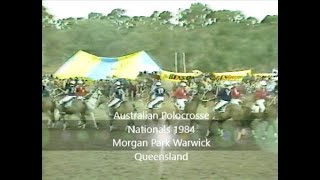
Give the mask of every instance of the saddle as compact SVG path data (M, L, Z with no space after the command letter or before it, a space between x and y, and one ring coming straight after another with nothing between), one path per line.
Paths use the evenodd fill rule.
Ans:
M154 105L153 108L154 109L158 109L162 107L162 105L163 101L160 101Z
M222 113L224 113L225 112L228 105L230 105L230 103L228 103L223 106L219 108L217 112ZM218 103L217 101L216 105Z
M123 102L125 101L121 101L117 103L112 107L115 109L119 108L122 103Z
M66 102L65 102L62 104L60 105L64 108L68 108L71 107L73 102L76 98L74 96L73 98Z
M80 96L77 97L78 100L83 100L81 101L85 100L85 97L81 96Z
M177 102L175 102L174 105L175 105L177 109L181 110L181 108ZM186 104L192 101L188 100L185 100L185 104Z
M251 108L251 112L254 113L259 113L260 112L260 108L257 104L253 104Z

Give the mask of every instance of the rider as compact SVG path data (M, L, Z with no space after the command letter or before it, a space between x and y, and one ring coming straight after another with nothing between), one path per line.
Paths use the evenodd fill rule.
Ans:
M184 111L185 107L185 102L189 100L186 99L188 99L188 95L186 90L186 86L187 86L185 82L183 82L179 85L181 86L177 88L174 94L174 96L176 99L176 104L177 104L179 108L177 108L181 111Z
M76 94L76 90L74 86L75 86L75 81L73 80L71 80L67 89L65 92L67 95L58 102L61 106L62 105L68 102L74 98L75 96L76 98L75 92Z
M230 103L233 104L239 105L240 101L241 103L240 97L241 95L239 89L238 91L236 84L238 83L233 83L232 85L233 87L231 89L231 99Z
M46 81L43 80L42 83L42 96L47 97L49 96L48 85L46 82Z
M198 84L196 82L195 78L192 78L189 83L190 89L192 91L196 93L198 92Z
M274 90L276 85L277 84L273 78L269 78L267 83L266 90L267 90L267 94L272 95L274 94Z
M86 92L83 81L82 80L78 80L77 82L76 91L76 96L81 97L85 96L86 94Z
M256 89L255 96L256 101L256 105L260 106L259 107L259 111L261 112L264 112L266 108L265 107L265 100L267 97L267 92L266 90L267 82L263 80L259 82L260 87Z
M153 81L153 85L152 83L150 91L151 97L151 101L153 101L156 97L155 93L153 93L157 87L157 84L159 81L155 79Z
M125 97L125 93L123 89L122 90L120 81L116 81L115 83L116 87L114 90L114 91L111 97L112 100L109 102L108 107L111 108L112 108L117 104L123 101L124 101Z
M231 100L231 89L233 86L229 83L231 82L225 82L223 85L225 86L219 90L221 91L219 91L217 96L219 100L219 101L215 106L213 109L215 111L221 111L221 108L228 104Z
M164 101L164 94L168 94L166 95L170 96L168 92L166 92L166 91L161 85L161 81L160 83L159 81L155 83L156 87L155 88L151 94L153 95L154 93L155 97L148 105L148 108L151 109L152 109L157 105Z

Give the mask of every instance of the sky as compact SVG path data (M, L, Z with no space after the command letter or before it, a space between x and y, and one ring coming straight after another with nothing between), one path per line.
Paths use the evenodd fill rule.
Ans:
M114 9L118 8L126 10L126 15L131 16L149 16L155 11L169 11L175 14L178 12L179 8L185 9L189 8L191 4L199 2L204 4L208 4L211 9L216 10L239 10L243 12L246 17L252 16L256 18L260 21L267 15L278 15L278 0L209 0L201 0L197 1L191 0L164 0L160 1L156 0L139 0L141 1L129 0L82 0L79 1L75 0L43 0L43 4L48 10L56 19L61 19L71 17L86 17L91 12L103 13L105 15L109 13Z

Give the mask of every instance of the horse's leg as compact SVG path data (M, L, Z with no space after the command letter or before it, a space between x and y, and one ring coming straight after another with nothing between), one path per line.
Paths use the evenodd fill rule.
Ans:
M190 122L189 126L192 127L194 123L195 120L190 120Z
M82 129L85 129L86 127L86 120L85 113L80 113L80 120L83 122Z
M52 112L52 128L54 128L56 124L56 120L58 120L59 122L60 117L60 113L58 109L56 107Z
M134 121L131 119L127 121L127 124L125 128L125 131L127 131L128 127L134 126Z
M96 121L95 117L93 112L91 112L89 113L94 123L95 128L98 129L99 129L97 124Z
M47 125L49 129L52 121L50 111L48 111L45 113L48 117L48 122Z
M218 133L221 137L222 136L224 135L223 124L224 121L216 121L218 129Z
M65 114L61 115L60 119L64 120L63 121L63 130L66 130L67 126L67 123L65 119L65 115L63 115Z
M242 137L245 133L245 128L246 120L241 120L240 122L236 122L237 136L236 141L239 142L240 142Z
M208 129L207 130L206 137L209 137L211 133L211 127L214 121L215 120L211 119L208 121Z
M112 118L109 123L109 129L111 133L113 129L113 123L114 119Z
M268 121L269 125L271 125L273 129L274 138L278 138L277 129L276 125L275 120L270 120Z
M199 130L200 129L199 124L199 122L193 119L194 120L190 120L190 125L189 126L191 127L195 125L193 124L196 124L195 127L196 130Z
M55 120L54 111L50 111L51 127L52 128L56 127L55 126Z

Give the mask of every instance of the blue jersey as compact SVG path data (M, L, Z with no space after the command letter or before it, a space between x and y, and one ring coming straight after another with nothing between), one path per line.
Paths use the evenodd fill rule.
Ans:
M231 101L231 91L230 90L226 88L222 88L218 93L218 95L217 95L219 99L219 100L230 101Z
M68 87L67 91L67 95L71 96L75 96L76 90L77 89L73 86L69 86L71 87Z
M154 93L156 97L163 97L166 91L165 90L163 87L157 87L154 89Z
M120 88L119 89L115 89L114 95L115 93L115 98L117 98L123 100L124 92L124 90Z

